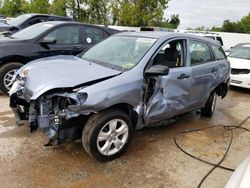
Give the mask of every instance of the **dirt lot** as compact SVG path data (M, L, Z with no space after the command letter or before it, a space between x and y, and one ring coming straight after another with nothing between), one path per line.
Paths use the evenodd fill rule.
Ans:
M58 147L47 147L43 146L47 141L45 136L41 132L37 132L30 134L27 126L16 127L13 116L8 106L8 98L1 96L0 99L0 177L1 187L114 187L196 187L202 178L212 167L195 160L182 153L174 144L173 138L176 133L182 130L202 127L210 125L225 125L236 124L246 117L250 115L250 90L245 90L232 88L225 100L218 100L216 111L212 119L202 118L194 112L187 114L173 124L163 127L153 128L137 131L134 135L127 151L122 157L113 161L106 163L99 163L89 157L83 149L80 142L70 142ZM177 138L180 144L189 151L198 156L213 162L220 160L226 148L230 138L230 133L220 128L184 135ZM250 134L236 129L232 148L223 165L234 168L238 165L240 161L250 154ZM212 174L204 183L203 187L224 187L232 172L216 169ZM250 128L250 121L248 121L245 126Z

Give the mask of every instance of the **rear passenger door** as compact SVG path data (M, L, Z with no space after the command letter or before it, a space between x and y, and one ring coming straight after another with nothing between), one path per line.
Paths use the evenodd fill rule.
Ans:
M82 26L82 33L83 49L85 50L89 48L97 43L101 42L103 40L109 36L109 34L104 30L100 28L92 26Z
M214 59L214 57L211 49L207 43L206 42L195 39L190 39L189 41L188 50L189 48L190 63L192 79L192 87L189 100L190 100L192 109L200 108L204 106L210 94L216 87L219 83L218 78L218 71L219 71L217 63Z

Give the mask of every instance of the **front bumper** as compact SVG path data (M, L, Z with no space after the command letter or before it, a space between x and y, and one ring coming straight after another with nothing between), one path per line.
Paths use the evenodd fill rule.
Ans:
M231 80L230 85L239 87L246 88L250 89L250 73L248 74L231 74Z

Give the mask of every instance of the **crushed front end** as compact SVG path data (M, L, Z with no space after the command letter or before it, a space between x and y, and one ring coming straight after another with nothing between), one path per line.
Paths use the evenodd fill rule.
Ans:
M81 99L79 99L79 95L75 92L71 92L61 89L56 91L50 92L45 93L35 100L32 100L33 92L29 89L25 87L25 77L17 76L10 92L10 106L15 116L17 125L22 126L24 120L28 120L31 133L38 128L43 130L47 134L49 141L59 141L64 142L62 141L68 138L71 139L76 139L81 137L80 133L83 126L82 121L88 117L84 118L83 119L83 115L73 112L68 109L68 106L73 105L77 105L88 96L81 95Z

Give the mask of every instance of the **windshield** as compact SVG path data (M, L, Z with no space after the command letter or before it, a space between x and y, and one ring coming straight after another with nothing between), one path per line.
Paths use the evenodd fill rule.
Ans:
M46 23L40 23L33 25L18 32L10 36L12 37L9 38L20 39L25 39L23 40L33 39L37 37L55 25L51 24L44 22Z
M250 46L248 47L241 47L237 49L228 56L230 57L237 58L246 59L250 60Z
M7 24L18 27L22 24L28 19L32 16L29 14L25 14L20 16L19 16L7 22L9 23Z
M81 58L101 64L105 66L109 66L113 68L117 68L123 70L127 70L133 68L140 60L146 53L149 50L156 40L157 39L150 38L146 38L130 36L113 36L91 48L86 52L80 55Z

